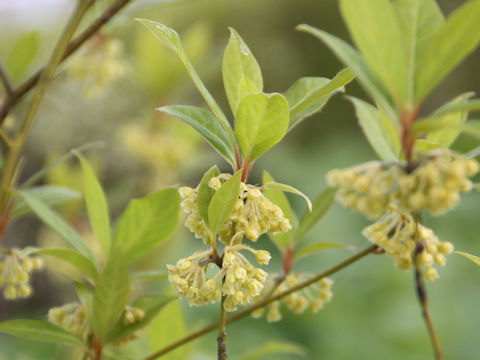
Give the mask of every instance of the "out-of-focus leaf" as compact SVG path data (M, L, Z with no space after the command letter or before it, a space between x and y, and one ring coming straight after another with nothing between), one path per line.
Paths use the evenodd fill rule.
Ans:
M178 190L174 188L171 188L155 192L140 199L136 199L131 201L122 215L115 238L115 245L122 249L127 263L133 261L143 254L167 239L173 232L177 224L179 215L180 201Z
M435 118L442 117L445 115L453 113L457 113L461 111L480 111L480 100L470 100L472 101L456 102L450 102L446 104L432 114L427 118ZM467 93L462 95L464 96L469 95L474 93Z
M120 323L112 329L107 338L105 343L112 343L123 339L148 325L163 308L171 301L176 298L173 296L160 295L162 296L157 296L141 297L132 303L132 307L143 310L145 312L145 316L140 321L127 325Z
M130 290L130 282L128 269L125 261L122 252L114 248L111 252L106 265L99 277L94 290L93 307L93 326L95 335L99 338L103 340L110 331L117 324L124 310L129 298Z
M273 94L269 95L263 94L249 94L242 99L239 104L235 127L235 132L242 152L247 162L253 161L263 154L280 141L283 137L288 129L289 117L289 106L287 101L283 95L279 94Z
M466 252L458 251L454 251L454 253L462 256L468 259L473 262L477 265L480 266L480 257L470 254Z
M401 32L390 0L340 0L341 12L353 39L369 66L377 75L394 96L400 103L404 103L407 99L407 59L405 55L405 50L403 45Z
M231 164L235 164L235 157L233 147L225 131L212 113L206 110L194 106L173 105L169 106L165 106L157 109L158 110L177 117L185 122L198 131L211 146Z
M395 147L389 132L385 127L378 110L373 106L359 99L353 97L349 97L355 107L357 118L359 121L361 127L370 144L377 154L382 160L397 160L399 156L395 151Z
M480 156L480 146L477 147L466 153L465 154L466 157L471 158L475 158L479 156Z
M303 247L295 253L295 260L297 260L308 255L311 255L315 253L330 249L341 248L345 248L346 246L344 244L331 242L318 242L316 243L310 244Z
M293 233L298 225L298 220L295 214L292 209L289 201L283 191L266 189L263 192L266 197L275 204L279 206L283 213L286 218L289 219L292 229L285 233L271 234L270 232L268 233L273 242L278 246L280 250L286 249L291 242ZM274 182L273 178L268 172L264 171L263 174L263 184L268 183Z
M91 250L77 232L69 225L54 211L37 199L23 191L19 192L19 193L23 198L35 214L47 225L59 235L71 246L89 259L94 263L97 263Z
M290 106L290 116L289 131L303 119L321 110L328 100L330 96L339 91L342 91L345 85L352 81L355 77L351 69L348 68L341 71L332 79L307 77L298 80L286 91L285 96Z
M151 31L162 43L171 49L177 54L187 70L192 80L214 114L233 142L234 136L233 130L231 126L223 112L201 80L186 54L184 50L178 33L174 30L160 23L145 19L139 19L135 19L138 21Z
M360 53L350 45L341 39L334 36L326 32L308 25L298 25L297 29L311 34L319 39L327 45L344 64L350 68L355 74L363 88L372 96L375 101L391 120L398 121L393 101L382 83L374 72L369 67Z
M22 77L34 59L38 51L39 43L39 37L38 32L31 32L19 37L13 45L6 59L5 64L6 71L11 80L18 82Z
M305 212L300 222L298 229L294 235L294 242L297 243L325 216L330 209L334 202L336 190L331 188L327 188L318 195L313 202L313 208L312 212Z
M160 270L149 270L145 271L142 271L136 272L131 275L131 279L134 280L153 280L160 279L160 280L169 278L168 277L168 273L166 271Z
M211 200L208 209L208 226L215 235L222 225L231 214L238 198L240 188L241 176L242 171L240 169L216 191Z
M306 202L308 207L308 209L311 213L312 209L312 204L310 200L307 196L297 189L289 185L279 183L275 182L270 182L263 184L263 188L269 190L275 190L285 192L289 192L302 197Z
M449 150L440 144L432 142L422 139L417 139L415 142L415 151L419 152L420 153L427 153L433 150L442 149L446 151Z
M94 293L94 289L84 284L79 282L75 282L74 284L76 292L81 304L84 306L86 312L87 318L90 323L93 323L93 316L94 318L93 309Z
M88 214L92 228L101 247L105 256L108 257L111 245L110 219L107 201L103 190L91 166L85 158L78 153L76 154L79 159L82 167L84 178L84 191Z
M0 332L8 334L25 339L36 341L69 345L72 346L83 347L84 343L80 337L74 334L70 333L58 326L48 322L37 320L17 319L15 320L5 321L0 323Z
M223 81L226 94L233 114L236 115L239 102L246 95L251 92L263 92L263 81L260 68L250 49L237 32L232 28L230 28L231 35L229 41L225 50L222 67Z
M421 100L426 97L437 84L456 66L470 53L477 47L480 40L480 28L477 21L480 17L480 1L474 0L466 2L453 13L449 17L440 29L430 38L426 44L419 49L415 80L415 95L417 100Z
M76 191L64 187L52 185L46 185L44 186L38 186L27 189L23 191L25 193L43 203L46 205L56 205L71 200L80 198L81 194ZM26 201L21 197L17 197L15 201L11 216L12 219L25 214L29 213L31 210Z
M211 178L218 176L220 172L216 166L213 166L205 173L198 187L197 200L197 204L199 212L203 220L208 224L208 208L211 200L215 194L215 190L209 187L209 182Z
M274 354L282 354L295 355L301 357L305 357L307 353L305 348L298 344L293 343L284 341L271 341L249 351L245 354L240 356L237 360L251 360L262 359L266 356Z

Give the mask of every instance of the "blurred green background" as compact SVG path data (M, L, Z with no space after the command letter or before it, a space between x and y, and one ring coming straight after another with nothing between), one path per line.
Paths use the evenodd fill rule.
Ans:
M189 0L176 2L136 1L78 54L64 64L49 91L28 141L25 157L25 177L72 148L91 141L102 141L105 146L88 152L99 173L108 194L112 215L118 215L130 199L160 188L177 184L195 186L206 169L217 163L224 171L229 168L196 134L177 120L157 114L153 108L167 104L205 105L174 54L164 47L133 18L140 17L156 20L176 29L182 36L187 50L203 80L224 109L228 108L221 81L221 61L231 25L238 31L254 53L262 69L266 92L284 92L298 77L309 76L333 77L343 66L320 42L309 35L295 31L296 24L307 23L348 39L335 0ZM412 273L398 271L389 257L372 255L334 276L333 301L317 314L294 315L283 308L284 320L270 325L264 320L245 319L228 326L228 348L232 359L271 340L294 342L306 347L308 359L432 359L431 346L414 293ZM256 164L250 182L259 183L262 168L268 170L278 181L293 185L312 198L325 187L325 172L376 158L358 127L351 104L341 94L335 96L320 113L306 120ZM480 321L480 269L463 258L453 255L448 257L447 266L440 270L440 279L427 285L432 314L447 359L477 359ZM14 80L18 83L45 62L74 1L19 1L16 10L8 0L0 2L0 61L19 73ZM457 249L480 255L480 244L477 233L480 193L473 192L463 197L461 204L441 218L426 217L425 224L433 228L440 239L454 243ZM75 300L73 288L64 276L46 271L35 277L35 294L31 299L13 302L0 301L1 320L21 317L44 318L49 308ZM335 205L333 209L303 242L334 241L351 245L357 250L369 245L359 232L369 223L362 216ZM476 51L444 81L423 107L426 112L464 91L480 92L480 51ZM202 246L180 223L176 235L141 264L142 268L162 268ZM0 335L0 359L69 359L61 347L32 343ZM23 218L10 226L7 235L7 246L46 245L59 241L32 216ZM332 250L307 258L297 264L297 270L318 273L352 254L350 250ZM181 301L185 322L184 331L190 332L218 319L218 306L191 308ZM196 341L186 352L175 352L165 359L214 359L216 351L215 333ZM53 171L44 182L81 189L78 165L74 161ZM86 237L90 236L82 201L78 199L59 209ZM35 55L22 74L21 65L10 59L23 42ZM281 271L280 255L267 238L262 238L256 247L269 249L274 257L268 271ZM472 149L477 144L474 139L462 135L454 146L460 150ZM165 281L140 285L148 293L160 293L166 286ZM13 128L26 109L25 102L18 105L9 120ZM439 2L444 12L449 13L463 1L444 0ZM366 98L355 82L347 86L347 94ZM166 318L163 326L173 335L183 332ZM90 15L91 19L112 1L100 1ZM290 198L300 215L305 207L301 200ZM298 359L291 355L274 355L263 359ZM141 340L130 346L132 352L143 346Z

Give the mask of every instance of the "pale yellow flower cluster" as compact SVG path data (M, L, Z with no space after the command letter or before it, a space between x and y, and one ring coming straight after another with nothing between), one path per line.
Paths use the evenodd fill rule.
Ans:
M207 273L217 267L213 253L209 250L196 253L189 257L179 260L175 266L168 264L169 280L176 289L181 298L188 298L190 306L198 306L218 302L225 296L224 306L227 311L235 311L238 307L250 303L254 297L259 295L263 288L267 273L259 268L255 268L240 251L245 250L254 254L257 262L261 264L268 264L271 255L265 250L256 250L241 244L225 247L224 255L221 266L213 277L208 277Z
M453 245L448 242L440 242L431 229L430 229L418 223L418 230L415 221L410 213L399 210L396 205L391 204L388 209L385 215L380 218L377 222L364 229L362 234L374 243L386 251L386 253L395 259L396 264L399 269L406 270L410 268L416 251L418 251L417 260L417 265L426 267L424 274L426 279L431 280L438 278L438 274L433 264L444 266L446 261L445 254L453 253ZM417 246L421 247L419 252Z
M409 172L400 164L386 164L379 162L372 162L342 170L332 170L327 176L327 181L330 186L338 188L337 197L342 204L350 209L360 211L370 218L378 218L386 209L390 203L398 204L402 210L409 212L417 212L427 208L433 215L438 215L450 209L459 202L459 193L471 191L472 183L469 178L473 177L479 170L479 165L477 161L459 156L450 156L444 153L433 152L417 164L415 168Z
M219 231L219 238L223 243L229 244L233 238L237 242L241 242L243 235L252 241L256 241L260 235L269 232L273 234L290 231L291 226L288 219L284 215L280 207L273 203L257 188L241 182L238 199L231 214ZM193 189L188 187L180 188L180 194L182 198L182 206L185 212L188 216L184 225L191 230L197 238L201 238L207 246L211 244L211 235L205 223L201 217L198 209L197 194L198 189ZM209 187L217 191L221 186L223 181L228 180L230 174L222 174L217 177L210 178Z
M12 300L29 297L32 293L32 289L29 283L30 281L30 275L32 271L42 269L44 264L42 259L23 254L19 249L11 249L10 250L6 250L0 260L0 287L4 288L3 294L5 299Z
M330 301L333 295L331 289L334 281L328 278L324 278L319 283L315 283L300 291L295 292L269 304L266 318L268 322L273 322L280 321L282 317L280 310L281 301L293 312L296 314L301 314L309 308L314 313L315 313L322 309L325 304ZM281 293L287 291L309 277L305 274L293 273L288 275L282 283L277 287L273 293L273 296ZM265 312L265 308L260 308L252 313L252 317L257 318L262 317Z

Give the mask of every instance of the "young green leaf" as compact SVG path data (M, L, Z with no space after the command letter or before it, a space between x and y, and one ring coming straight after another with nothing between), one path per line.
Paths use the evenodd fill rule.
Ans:
M370 67L376 74L399 102L404 103L407 99L407 59L405 56L405 50L403 45L401 32L390 0L341 0L340 5L343 17L354 41Z
M294 242L297 243L324 217L333 205L335 196L336 190L331 188L327 188L317 196L313 203L313 212L305 212L300 222L298 229L294 235Z
M214 234L217 233L220 228L233 211L235 204L238 199L240 189L241 175L242 171L240 169L216 191L212 198L208 207L208 224L210 229Z
M39 43L39 36L38 32L30 32L18 38L13 45L5 61L5 69L10 79L16 82L20 80L34 59L38 51Z
M38 186L27 189L23 191L25 193L30 196L47 205L55 205L63 203L72 200L80 198L81 194L78 192L64 187L52 185L46 185L44 186ZM12 219L25 214L29 213L31 209L26 202L23 197L16 197L11 216Z
M84 347L85 345L80 337L67 331L56 325L45 321L21 319L14 319L16 320L5 321L0 323L0 332L8 334L25 339L42 342L62 344L79 347Z
M304 194L297 189L291 186L284 184L273 182L269 182L262 185L264 189L276 190L284 192L289 192L302 197L306 202L308 207L308 209L311 213L312 209L312 204L309 198Z
M205 173L198 187L197 200L197 204L199 212L203 220L208 224L208 208L211 200L215 194L215 190L209 187L209 182L211 178L218 176L220 172L216 166L213 166Z
M331 242L315 242L317 243L310 244L303 247L295 253L295 260L297 260L308 255L311 255L315 253L330 249L341 248L345 248L346 246L344 244Z
M110 219L107 201L103 190L91 166L85 158L78 153L76 154L80 161L82 167L84 179L84 191L88 214L92 228L101 247L105 256L108 257L111 245Z
M233 166L236 162L232 144L229 140L227 134L213 114L206 110L197 107L191 106L173 105L175 106L166 106L156 109L158 110L176 117L188 124L200 133L209 144Z
M359 121L361 127L370 144L377 154L382 160L398 160L399 156L399 151L395 147L395 142L390 137L390 133L383 122L379 111L373 106L359 99L353 97L349 97L355 107L357 118Z
M98 271L95 264L88 258L79 252L75 250L64 248L48 248L50 249L34 248L31 247L26 249L28 249L29 253L33 253L41 255L45 255L53 257L68 263L77 269L81 274L86 276L92 279L92 280L96 280L98 276Z
M234 29L230 28L231 35L229 41L225 50L222 67L223 81L226 94L233 114L236 115L239 102L243 97L249 93L259 93L263 91L263 81L260 68L254 56L244 41Z
M432 114L427 117L429 118L434 118L441 117L448 114L455 113L462 111L480 111L480 100L470 100L472 101L458 102L451 102L444 105L439 109ZM465 96L468 94L474 94L472 93L467 93L460 96Z
M93 312L94 292L94 288L89 285L84 284L79 282L74 282L74 286L79 300L82 305L85 309L87 318L90 324L93 323L93 319L94 317Z
M321 110L326 103L333 94L339 91L343 91L345 85L352 81L355 77L352 71L348 68L341 71L332 79L310 77L298 79L287 91L285 95L290 107L290 116L289 131L302 120L307 117Z
M157 22L145 19L140 19L135 19L147 28L165 45L174 51L179 57L197 88L206 102L229 136L231 143L235 145L235 139L232 127L231 126L223 112L201 80L189 59L188 58L184 50L178 33L174 30L164 25Z
M349 44L339 38L319 29L304 24L298 26L297 29L311 34L319 39L326 44L345 65L351 68L354 73L363 87L372 97L379 106L386 114L388 118L393 120L398 121L393 100L375 73L369 68L361 54Z
M117 324L108 335L106 339L106 343L110 343L119 341L140 330L149 324L162 309L176 297L173 296L160 295L162 296L155 296L141 297L132 303L132 307L136 309L140 309L144 311L145 315L141 320L132 324L123 325L123 322Z
M464 252L460 251L454 251L454 253L462 256L468 259L473 262L477 265L480 266L480 257Z
M307 353L305 348L298 344L293 343L284 341L271 341L249 351L245 354L240 356L237 360L253 360L262 359L266 356L274 354L294 355L302 357L305 357Z
M23 191L19 192L19 193L35 214L47 225L58 234L71 246L96 264L95 258L91 250L77 232L64 221L59 215L44 204L42 202Z
M239 105L235 127L235 132L242 152L248 164L256 159L267 151L281 140L287 131L289 122L289 108L288 103L284 96L280 94L274 94L270 95L262 94L249 94L242 99Z
M450 147L461 132L461 129L455 128L464 124L467 119L468 115L468 111L465 110L454 113L450 113L436 119L446 125L444 129L435 130L427 134L426 140L433 142L438 143L446 147ZM472 93L467 93L459 96L454 99L444 106L452 105L457 104L463 104L467 103L469 98L474 95ZM441 110L442 108L438 109Z
M129 263L167 239L173 232L178 221L180 202L178 190L173 188L158 191L140 199L132 200L122 215L115 238L115 245L122 249L125 257L125 261Z
M480 17L480 0L473 0L466 2L449 17L446 22L428 41L425 45L420 48L417 59L415 92L416 100L420 101L425 98L438 83L456 66L470 53L477 47L480 40L480 26L478 26L478 20Z
M285 233L271 234L270 232L268 233L273 242L278 246L280 250L286 249L291 242L292 236L295 230L298 225L298 220L295 214L292 209L289 201L283 191L277 190L271 190L267 189L262 192L269 200L280 207L284 215L290 222L292 229ZM263 184L274 182L273 178L268 172L264 171L263 174Z
M124 310L129 298L130 290L130 285L128 269L122 252L114 248L111 252L104 270L101 273L95 286L93 302L93 327L95 335L103 341L109 332L118 322Z

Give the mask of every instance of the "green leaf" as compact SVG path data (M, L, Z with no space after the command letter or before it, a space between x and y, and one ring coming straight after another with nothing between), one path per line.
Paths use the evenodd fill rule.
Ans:
M192 106L172 105L174 106L166 106L156 109L160 111L171 115L177 117L188 124L200 133L209 144L232 165L235 164L235 157L233 148L227 134L213 114L206 110Z
M295 260L297 260L308 255L309 255L326 250L331 249L339 248L343 248L347 247L344 244L332 242L318 242L316 243L310 244L303 247L295 253Z
M85 199L90 222L97 239L99 242L105 256L108 257L111 245L110 220L108 206L104 192L91 166L80 153L76 153L76 154L80 161L82 167L84 178L84 187Z
M249 93L258 93L263 91L263 81L260 68L254 56L244 41L233 28L229 28L231 33L229 41L225 50L222 67L223 81L226 94L233 114L236 115L239 102L243 97Z
M424 154L434 150L442 149L443 150L448 151L448 149L441 145L437 143L432 142L422 139L417 139L415 142L415 151L421 154Z
M186 68L189 75L204 99L229 136L232 144L235 143L233 130L231 126L223 112L201 80L189 59L188 58L184 50L178 33L174 30L160 23L150 20L138 18L134 20L138 21L148 29L165 45L176 53Z
M24 191L20 191L19 193L23 198L35 214L47 225L59 235L71 246L96 264L95 258L91 250L77 232L71 227L54 211L37 199L28 194Z
M353 71L362 86L372 97L379 106L386 114L389 119L398 121L393 101L382 83L374 72L369 67L360 53L350 45L341 39L319 29L304 24L298 26L297 29L311 34L319 39L327 45L343 63Z
M285 96L290 106L290 118L289 131L303 119L321 110L326 103L333 94L339 91L343 91L345 85L352 81L355 77L352 71L348 68L341 71L331 80L324 78L320 78L308 77L299 79L286 91Z
M479 266L480 266L480 257L470 254L466 252L458 251L454 251L454 253L462 256L470 260Z
M398 160L399 156L399 152L395 148L394 142L390 137L390 133L383 122L379 111L373 106L359 99L352 97L347 97L351 100L355 107L356 115L362 129L370 144L377 154L382 160Z
M5 69L10 79L15 82L18 82L22 77L34 59L38 52L39 44L39 37L38 32L30 32L18 38L13 45L5 61Z
M205 173L198 187L197 200L197 204L199 212L203 220L208 224L208 208L211 201L215 193L215 190L209 187L209 183L210 179L219 175L220 175L220 172L216 166L213 166Z
M94 290L93 309L93 326L95 335L103 340L109 332L118 322L124 310L129 298L130 290L130 283L128 270L122 252L113 248L105 268L99 277Z
M139 321L133 324L126 325L122 323L117 324L117 326L111 330L106 340L106 343L112 343L123 339L147 326L164 307L177 297L162 295L160 296L156 296L142 297L133 302L131 306L134 308L143 310L145 312L145 316Z
M180 199L177 188L170 188L155 192L143 198L132 200L124 212L121 218L115 240L115 246L120 247L125 255L125 261L129 263L167 239L173 232L178 221L180 205Z
M40 255L45 255L53 257L68 263L77 269L81 274L91 278L91 279L96 280L98 276L98 271L95 264L88 258L81 253L75 250L63 248L50 248L46 249L30 247L26 249L30 254L34 253Z
M47 205L55 205L63 203L71 200L80 198L81 194L78 192L64 187L52 185L46 185L44 186L39 186L30 188L23 191L23 192L39 201ZM12 219L25 214L29 213L31 210L26 201L21 197L16 197L11 216Z
M269 190L276 190L284 192L289 192L302 197L306 202L308 207L308 209L311 213L312 209L312 204L309 198L304 194L297 189L289 185L273 182L269 182L264 184L263 183L263 188Z
M267 198L275 204L279 206L283 213L285 217L289 219L292 229L285 233L271 234L269 231L268 235L277 246L278 246L280 250L286 249L291 242L292 236L295 230L298 225L298 220L295 214L292 209L289 201L283 191L277 190L264 190L263 193ZM263 184L268 183L274 182L273 178L268 172L264 171L263 174Z
M312 212L305 212L300 222L298 229L295 233L294 238L294 242L296 243L302 239L327 213L333 205L335 196L336 190L331 188L327 188L319 194L313 202L313 208Z
M403 102L407 99L407 60L403 46L401 32L390 0L341 0L340 5L343 17L348 27L351 36L370 67L377 75L398 101Z
M142 271L136 272L131 275L131 279L134 280L157 280L157 279L161 280L166 279L168 278L168 274L166 271L160 270L148 270L146 271Z
M408 98L411 105L415 105L415 97L414 90L415 84L417 55L422 47L426 44L429 38L438 31L444 22L444 18L440 8L435 0L396 0L393 4L394 9L397 16L399 25L401 29L405 46L405 58L407 59L408 79Z
M215 235L223 224L231 214L233 210L239 194L242 170L239 170L216 191L211 200L208 209L208 223L210 229Z
M74 334L70 333L58 326L45 321L21 319L17 319L15 320L5 321L0 323L0 332L8 334L25 339L42 342L62 344L73 346L83 347L85 346L81 338Z
M262 359L266 356L274 354L283 354L294 355L302 357L306 357L306 350L301 345L289 342L283 341L271 341L249 351L245 354L240 356L237 360L251 360Z
M94 316L93 314L94 290L92 287L79 282L74 282L75 289L80 302L84 307L86 312L87 318L90 324L94 323L93 322Z
M448 114L456 113L460 111L480 111L480 100L470 100L472 101L456 102L450 102L444 105L427 118L434 118L441 117ZM464 97L474 93L466 93L459 96L460 97Z
M426 140L438 143L446 147L450 147L461 132L461 129L455 129L454 127L463 125L467 119L468 115L468 111L464 110L454 113L450 113L438 118L438 122L439 121L446 124L445 128L433 131L427 134ZM467 93L461 95L457 97L447 104L443 106L438 110L441 110L445 106L464 103L468 102L468 100L474 93Z
M480 40L480 26L478 26L478 20L480 17L480 1L476 0L466 2L452 14L449 17L446 22L428 41L425 45L420 48L417 59L415 93L417 102L423 100L439 82L470 53L477 47Z
M242 99L239 105L236 121L235 130L240 148L248 164L263 154L282 139L288 129L289 119L289 108L288 103L284 96L280 94L274 94L270 95L262 94L249 94Z

